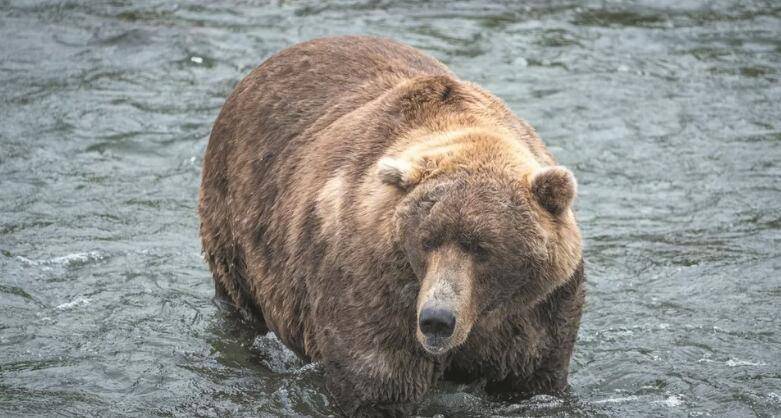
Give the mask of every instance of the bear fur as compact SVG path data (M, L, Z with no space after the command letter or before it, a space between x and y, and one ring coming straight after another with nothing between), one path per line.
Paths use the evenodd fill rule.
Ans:
M487 389L524 394L561 391L566 387L569 364L584 302L584 280L580 233L571 208L576 192L575 179L566 167L557 166L532 127L514 115L502 101L474 84L457 79L443 64L415 49L387 39L351 36L317 39L290 47L269 58L240 82L225 103L213 128L204 159L199 208L203 251L214 278L216 296L228 299L264 331L272 330L284 344L305 360L321 362L325 370L327 387L345 415L408 414L439 378L485 379ZM446 307L456 318L451 337L434 339L420 330L421 309L432 304Z

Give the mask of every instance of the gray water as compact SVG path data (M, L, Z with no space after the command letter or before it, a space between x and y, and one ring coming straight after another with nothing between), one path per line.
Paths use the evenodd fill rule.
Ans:
M231 314L213 305L211 277L201 258L196 207L201 161L212 123L233 85L271 53L297 42L325 35L355 33L391 36L433 54L461 76L489 88L534 125L560 162L572 168L579 180L578 214L587 247L588 302L572 365L570 394L562 397L540 396L527 400L486 396L480 382L468 385L442 384L420 405L420 415L761 415L781 415L781 165L781 6L776 2L540 2L486 5L481 2L320 2L198 1L177 6L173 1L0 1L0 415L320 415L336 413L324 390L322 369L301 363L272 336L257 337Z

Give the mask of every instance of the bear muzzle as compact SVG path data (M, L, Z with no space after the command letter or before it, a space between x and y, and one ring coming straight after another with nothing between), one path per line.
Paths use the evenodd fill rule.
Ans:
M426 275L423 279L418 297L417 322L417 339L425 350L432 354L441 354L463 343L471 330L473 314L471 291L471 280L472 270L469 259L457 249L451 246L446 246L436 250L431 254Z
M465 315L463 307L455 300L443 300L435 297L422 304L418 313L417 330L417 339L427 352L437 355L444 353L464 342L471 328L471 315Z

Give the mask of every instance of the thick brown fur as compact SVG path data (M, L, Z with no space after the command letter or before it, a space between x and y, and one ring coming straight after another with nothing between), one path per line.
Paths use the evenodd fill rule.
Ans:
M240 82L226 102L214 126L204 160L199 209L204 253L213 274L217 295L225 297L304 359L323 362L329 390L345 414L406 414L442 375L487 379L489 388L524 393L563 391L585 296L580 233L571 209L576 187L570 172L556 165L532 127L512 114L500 100L475 85L458 79L444 65L412 48L386 39L366 37L333 37L298 44L271 57ZM443 347L429 348L417 325L421 303L431 300L449 304L459 314L455 333Z

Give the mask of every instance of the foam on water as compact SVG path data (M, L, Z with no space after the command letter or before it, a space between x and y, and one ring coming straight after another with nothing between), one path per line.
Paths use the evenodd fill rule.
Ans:
M86 306L90 304L90 299L80 297L72 301L60 304L56 306L56 309L61 310L66 310L81 306Z
M680 396L674 395L670 395L672 396L667 397L662 403L669 407L674 408L679 406L684 403Z
M274 333L269 332L266 335L257 337L254 341L252 348L258 352L261 363L274 372L283 373L287 373L298 372L305 365L302 361L280 341Z
M64 255L46 259L41 259L37 260L31 259L21 256L16 256L17 259L30 266L42 266L57 265L67 267L75 267L87 264L91 262L103 260L107 258L107 255L97 251L90 251L88 252L82 252Z
M763 363L753 362L745 360L735 359L730 359L725 362L726 366L733 367L754 366L764 366L765 364Z

